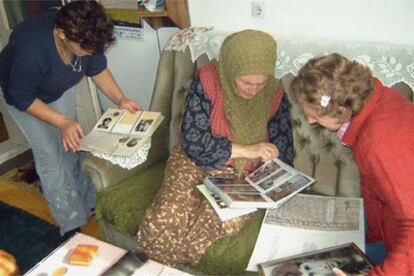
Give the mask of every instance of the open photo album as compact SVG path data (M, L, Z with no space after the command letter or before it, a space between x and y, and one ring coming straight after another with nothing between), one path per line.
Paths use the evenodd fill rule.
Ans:
M314 183L315 179L304 174L278 159L274 159L265 163L246 177L241 181L229 176L209 176L204 179L204 184L213 192L222 199L225 204L230 208L277 208L301 191Z
M140 111L135 113L131 113L125 110L114 108L109 108L101 117L90 132L81 141L81 150L118 156L130 156L140 149L151 137L154 132L158 127L164 118L161 113L157 112Z
M197 189L202 193L209 202L214 210L221 220L221 221L225 221L233 218L248 214L257 211L257 209L255 208L247 208L239 209L229 208L219 196L209 189L203 184L199 185L197 185Z
M353 243L348 243L323 249L274 260L258 264L259 275L263 276L284 275L335 275L332 270L332 268L339 268L347 275L366 275L373 267L371 260Z

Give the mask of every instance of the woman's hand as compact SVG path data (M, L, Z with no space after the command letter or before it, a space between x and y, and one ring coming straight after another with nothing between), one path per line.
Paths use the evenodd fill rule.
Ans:
M132 113L134 113L138 111L142 110L141 106L135 101L129 98L125 97L124 97L118 102L118 106L123 109L125 109Z
M76 152L80 151L80 142L82 137L83 139L84 135L83 130L80 124L79 123L68 118L65 118L58 126L61 131L62 135L62 140L65 151L67 151L71 150L72 152Z
M246 145L232 144L232 153L231 158L241 158L254 159L259 158L264 162L274 159L279 156L279 152L277 148L274 144L270 143L258 143L260 144Z

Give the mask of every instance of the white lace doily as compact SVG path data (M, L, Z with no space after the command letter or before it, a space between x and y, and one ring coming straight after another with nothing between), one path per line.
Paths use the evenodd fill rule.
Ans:
M350 59L355 60L370 67L374 74L387 86L391 86L399 82L404 82L414 90L414 46L398 45L375 43L361 42L363 43L353 42L315 41L284 38L275 36L278 43L278 48L276 72L276 76L281 77L288 73L296 74L299 70L310 58L324 54L336 52L341 54ZM206 28L202 30L200 28L196 33L192 33L191 38L188 45L190 49L193 62L201 55L205 53L210 60L218 56L221 45L225 38L231 32L223 32ZM174 50L182 49L184 51L186 44L183 48L177 47ZM180 32L190 32L189 28Z
M174 34L168 41L164 49L164 50L171 51L179 51L184 52L185 48L190 45L193 41L193 39L199 37L199 33L200 34L204 32L212 30L212 28L202 27L191 27L182 30Z
M99 153L91 151L91 154L99 158L105 159L113 164L117 165L128 170L134 168L147 160L147 156L150 148L151 146L151 142L150 140L144 144L143 145L138 151L129 157L119 156L112 155Z

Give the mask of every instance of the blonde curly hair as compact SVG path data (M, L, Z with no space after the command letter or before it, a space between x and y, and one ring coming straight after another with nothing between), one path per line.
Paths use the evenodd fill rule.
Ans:
M320 116L329 116L341 119L345 116L339 107L344 107L351 110L353 115L357 113L362 109L364 104L374 90L374 84L372 72L369 68L355 61L351 61L337 53L331 54L311 59L301 68L298 74L291 83L290 93L298 102L310 104ZM329 100L322 104L324 96L329 96Z

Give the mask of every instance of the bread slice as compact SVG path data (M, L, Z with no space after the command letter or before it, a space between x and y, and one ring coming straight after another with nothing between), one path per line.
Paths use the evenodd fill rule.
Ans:
M96 256L98 250L98 246L94 245L86 244L79 244L74 250L71 255L69 261L70 264L78 265L82 265L89 266L93 260Z

